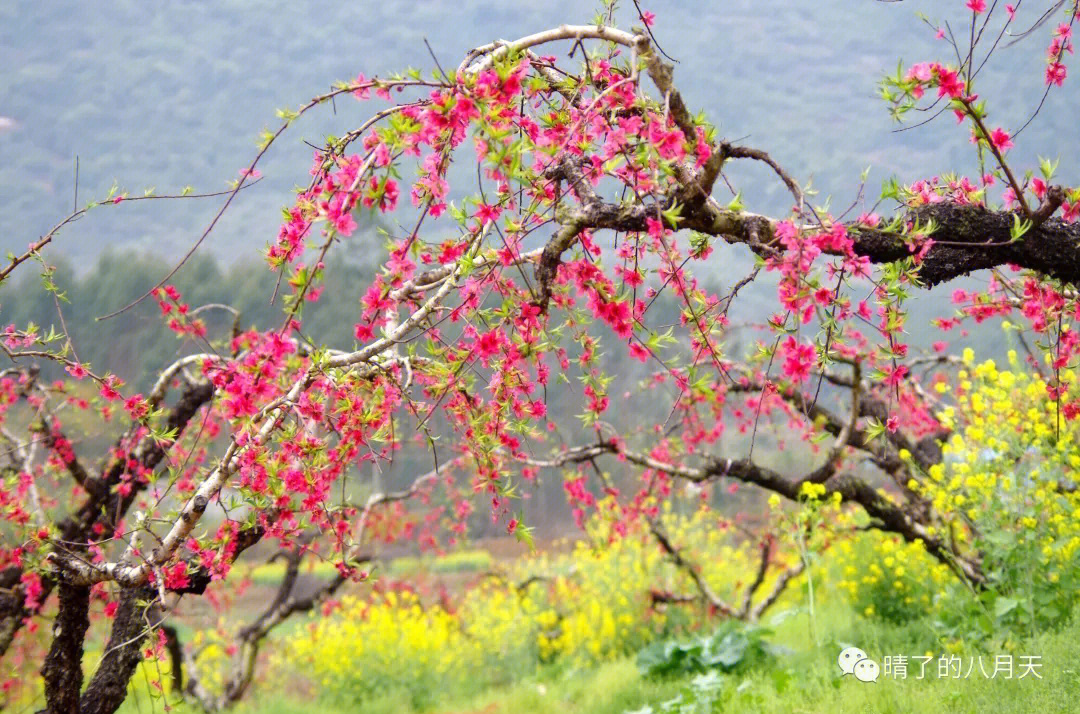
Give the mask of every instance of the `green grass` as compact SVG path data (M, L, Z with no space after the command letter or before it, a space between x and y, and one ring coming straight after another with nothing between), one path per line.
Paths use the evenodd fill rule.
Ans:
M641 678L632 659L623 659L588 670L564 673L557 677L531 677L508 686L492 689L475 696L458 696L453 692L447 692L436 708L418 710L411 705L407 695L399 696L392 693L339 709L317 705L321 714L352 714L356 712L367 714L417 714L421 711L445 714L494 714L498 712L527 712L539 714L566 714L579 712L593 714L620 714L625 711L640 708L647 703L672 698L684 686L682 681L658 681ZM312 703L277 696L263 687L237 714L312 714Z
M722 677L713 709L703 708L691 711L775 713L884 714L939 712L1047 713L1073 711L1080 700L1080 623L1075 621L1057 633L1046 633L1015 644L1012 654L1042 656L1041 678L986 680L979 670L977 659L969 679L937 679L937 656L947 652L927 622L917 621L895 627L858 618L849 609L833 607L817 613L815 628L821 634L819 644L813 643L806 611L779 613L772 618L773 641L790 649L773 667L738 677ZM340 709L318 705L318 711L333 714L358 712L385 713L494 714L532 712L539 714L620 714L650 705L659 713L661 704L689 689L691 679L653 680L641 677L631 657L586 670L567 671L546 670L507 686L490 689L478 694L450 691L436 694L434 707L417 710L408 699L393 692ZM908 679L881 676L877 683L862 683L850 676L842 677L835 660L843 644L858 645L879 662L884 655L908 655ZM314 705L301 696L293 697L267 681L262 683L238 712L274 714L311 714ZM920 665L910 656L934 653L923 679L916 679ZM980 651L960 648L964 672L970 656L978 657ZM1004 649L981 652L987 665Z
M976 665L969 679L937 678L937 660L929 662L925 679L917 679L920 664L909 659L907 679L880 678L876 683L862 683L850 676L842 677L835 662L838 647L820 647L795 655L778 670L787 676L776 677L773 672L754 673L737 683L731 682L719 696L719 710L730 712L851 712L885 714L913 712L1057 712L1074 711L1080 692L1080 627L1074 625L1059 633L1040 636L1022 644L1013 654L1041 655L1043 664L1040 671L1043 679L986 679ZM872 642L897 641L887 632L873 632L872 628L862 627L866 640L857 640L871 657L879 659L884 653L905 654L942 653L941 648L918 652L914 647L879 650ZM962 651L963 671L967 670L968 658L979 653ZM984 654L984 661L989 665L995 652Z

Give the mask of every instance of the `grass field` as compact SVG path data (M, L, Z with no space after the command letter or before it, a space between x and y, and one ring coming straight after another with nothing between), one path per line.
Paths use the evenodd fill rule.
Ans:
M450 689L432 694L427 705L418 707L408 693L393 690L348 705L327 703L326 692L314 693L299 683L264 681L253 690L252 696L237 709L238 714L342 714L360 712L379 714L514 714L621 714L625 712L719 712L887 714L941 712L1074 712L1080 699L1080 625L1075 620L1060 631L1002 645L997 651L960 648L950 651L938 644L931 624L920 621L897 626L864 620L843 605L820 609L814 622L816 631L826 634L816 646L811 640L809 619L805 611L781 611L765 621L774 632L769 640L787 650L769 666L737 675L708 676L695 688L693 675L659 680L642 676L632 656L584 669L543 668L511 683L477 692ZM906 679L883 673L877 682L865 683L843 675L835 662L840 649L855 644L880 663L884 656L906 655L909 659ZM995 655L1013 656L1013 677L985 678L977 662L981 654L984 668L991 673ZM938 677L941 655L960 657L960 677ZM135 697L125 705L125 712L161 711L161 704ZM1020 679L1022 656L1040 656L1040 666ZM932 655L920 680L918 656ZM187 712L182 704L173 711ZM671 703L681 696L680 706Z

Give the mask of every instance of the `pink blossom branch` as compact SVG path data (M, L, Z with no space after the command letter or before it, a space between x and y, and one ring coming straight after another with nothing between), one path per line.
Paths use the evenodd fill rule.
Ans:
M63 557L51 552L47 559L67 571L73 581L88 584L113 580L128 588L144 584L153 571L167 562L190 534L203 515L210 501L217 496L239 466L241 457L247 450L263 445L278 425L288 406L295 403L303 392L313 383L318 372L324 369L349 368L371 362L389 350L415 329L446 299L461 273L463 263L459 261L450 276L437 291L403 322L369 345L359 350L330 357L321 366L310 365L293 384L287 393L264 406L251 422L259 424L249 441L242 447L234 438L216 466L203 481L183 507L170 529L150 555L138 564L130 564L137 555L130 546L119 561L95 564ZM371 372L386 368L383 364L368 365Z

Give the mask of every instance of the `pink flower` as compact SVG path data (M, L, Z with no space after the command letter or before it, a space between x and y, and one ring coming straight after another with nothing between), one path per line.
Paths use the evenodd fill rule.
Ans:
M999 126L992 131L989 138L994 147L1000 152L1006 151L1014 146L1014 145L1010 138L1010 134Z
M905 378L909 372L907 365L899 365L894 368L886 369L885 383L892 387L897 387Z
M642 362L646 362L650 357L648 350L640 344L635 342L628 347L632 357Z
M655 19L655 14L651 12L642 10L641 17L646 26L651 27L653 26Z
M493 222L498 219L501 212L501 209L497 206L484 203L480 203L476 212L476 217L482 226L489 222Z
M164 568L164 584L167 589L174 590L179 590L187 587L190 583L187 573L187 564L184 562L178 562L172 566Z
M145 416L149 410L149 406L143 398L142 394L136 394L125 400L124 407L132 419L138 420Z
M476 348L484 361L497 354L500 350L500 336L498 330L492 330L481 335L476 342Z
M1009 18L1009 23L1015 20L1016 7L1013 5L1006 5L1006 12Z
M356 78L353 83L356 88L353 91L353 95L359 100L367 100L370 96L370 89L371 83L362 72Z
M108 401L115 401L121 398L121 396L115 388L116 378L110 375L111 376L106 377L100 389L100 394L102 398Z
M1061 87L1067 75L1067 68L1062 62L1052 62L1047 65L1045 76L1045 82L1047 85L1054 84Z
M352 216L351 212L342 212L331 218L331 222L338 234L347 237L351 235L357 226L355 220Z
M986 8L986 4L985 0L969 0L966 4L967 7L977 14L984 12Z
M936 66L938 78L939 96L948 96L951 98L958 98L962 96L965 88L965 84L956 71L944 66Z
M869 227L877 227L880 223L880 217L875 213L863 213L858 217L857 222L862 225Z
M813 345L800 343L793 337L788 337L781 346L781 352L785 358L782 368L786 376L795 382L801 382L808 378L816 358L816 351Z

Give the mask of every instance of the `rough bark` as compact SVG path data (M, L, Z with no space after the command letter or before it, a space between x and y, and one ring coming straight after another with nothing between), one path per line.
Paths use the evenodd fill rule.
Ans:
M935 286L974 271L1012 264L1075 285L1080 285L1080 223L1066 223L1059 219L1049 219L1015 242L1011 242L1011 230L1015 214L1008 211L991 211L980 207L941 203L919 209L910 215L924 223L931 218L939 225L931 237L936 242L925 257L919 269L920 278L926 286ZM893 235L880 231L859 229L855 231L857 253L868 257L875 263L895 262L910 255L910 251Z
M90 587L61 583L59 589L59 607L53 626L53 640L41 671L44 682L47 707L43 711L47 714L81 714L79 695L83 682L82 660L85 637L89 624L89 609Z
M979 206L942 203L922 207L906 214L904 218L924 225L932 218L937 227L930 237L935 241L918 267L918 276L924 286L931 287L979 270L1012 264L1080 287L1080 222L1068 223L1052 217L1030 230L1017 242L1010 239L1015 214L1010 211L993 211ZM588 201L583 205L561 213L559 221L563 228L547 245L544 260L537 267L537 277L541 284L550 283L558 256L573 243L565 235L570 228L576 233L584 230L647 231L646 218L658 216L657 207ZM711 202L689 202L677 227L723 238L731 243L745 244L756 253L765 256L773 254L775 248L772 244L776 220L761 215L726 210ZM897 234L852 223L846 225L854 242L854 252L876 264L891 263L909 259L912 255L911 247ZM567 178L574 179L572 170L562 169Z
M20 579L23 571L20 567L12 565L0 571L0 658L6 652L25 618L30 614L25 607L25 595L20 584Z
M114 714L126 697L128 683L142 657L142 646L153 626L159 624L161 617L152 603L156 595L149 587L123 591L103 658L79 702L81 714Z

